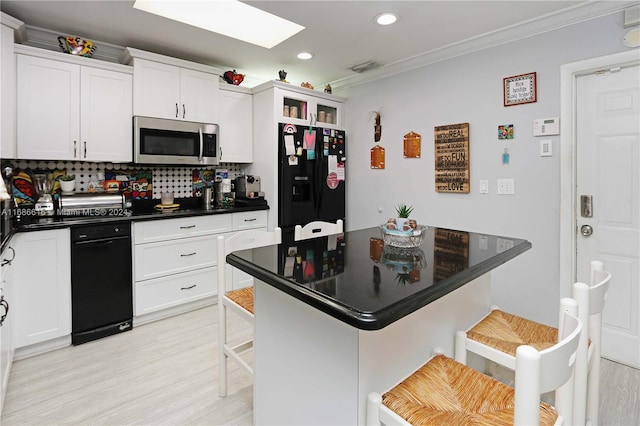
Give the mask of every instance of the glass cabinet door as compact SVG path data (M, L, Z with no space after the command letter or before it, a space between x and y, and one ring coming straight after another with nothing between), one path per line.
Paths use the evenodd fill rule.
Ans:
M283 97L281 113L283 118L287 118L296 120L309 121L309 100L302 96L298 96L286 94Z

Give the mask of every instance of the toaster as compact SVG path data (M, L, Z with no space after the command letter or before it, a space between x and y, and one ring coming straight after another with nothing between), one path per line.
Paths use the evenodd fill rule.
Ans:
M237 176L235 186L236 197L241 198L255 198L261 196L260 189L260 179L258 176L248 175L241 176Z

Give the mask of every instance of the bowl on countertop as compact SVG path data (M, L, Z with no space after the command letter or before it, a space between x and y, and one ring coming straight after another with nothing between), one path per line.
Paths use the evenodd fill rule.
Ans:
M380 225L381 232L385 245L388 245L396 247L409 248L420 246L424 240L427 227L423 225L418 225L416 229L412 229L408 231L391 230L387 229L385 225Z

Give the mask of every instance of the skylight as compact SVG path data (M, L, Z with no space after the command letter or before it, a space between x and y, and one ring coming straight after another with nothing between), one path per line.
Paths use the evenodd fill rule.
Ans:
M270 49L304 29L305 27L256 8L236 0L136 0L133 7L140 10L230 37Z

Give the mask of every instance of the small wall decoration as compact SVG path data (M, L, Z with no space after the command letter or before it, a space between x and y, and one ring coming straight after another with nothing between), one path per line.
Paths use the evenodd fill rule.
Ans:
M498 139L500 140L509 139L513 139L514 135L514 128L513 124L509 124L505 125L499 125L498 128Z
M469 123L461 123L452 125L436 126L434 130L435 170L435 186L437 192L462 193L470 193L469 152Z
M378 144L381 138L381 131L380 116L379 112L375 111L371 114L375 116L374 135L374 140L376 144L370 151L370 161L372 169L385 169L385 148Z
M421 152L421 135L412 131L404 135L403 148L404 158L420 158Z
M511 106L521 104L537 102L536 72L509 77L503 78L503 92L504 106Z

